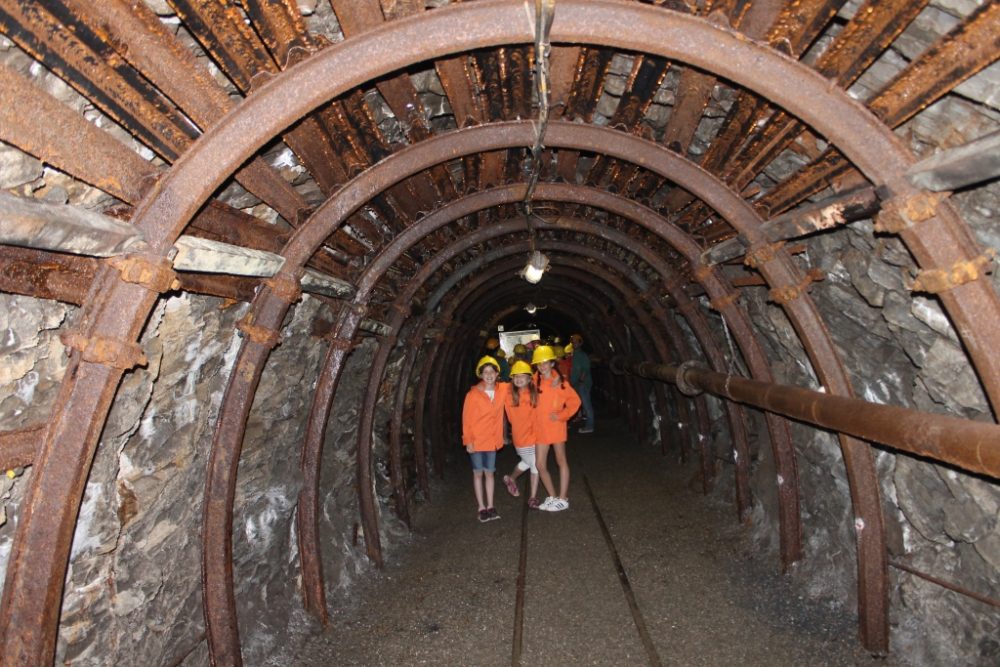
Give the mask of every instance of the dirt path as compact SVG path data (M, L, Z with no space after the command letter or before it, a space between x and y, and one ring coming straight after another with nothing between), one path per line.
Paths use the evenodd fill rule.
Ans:
M571 508L563 513L523 512L521 499L510 498L498 478L514 464L513 450L506 448L498 459L497 507L502 520L478 524L466 465L449 470L449 484L436 488L434 502L415 511L413 542L367 583L357 588L349 606L334 609L330 629L301 648L294 665L511 665L523 516L528 520L521 665L884 665L899 664L873 660L857 646L854 617L799 599L788 582L776 573L776 564L746 560L732 510L692 489L693 464L683 469L651 448L641 448L610 424L603 424L593 436L570 436ZM638 611L638 626L588 490L588 484L616 549ZM646 643L637 627L644 624L649 633Z

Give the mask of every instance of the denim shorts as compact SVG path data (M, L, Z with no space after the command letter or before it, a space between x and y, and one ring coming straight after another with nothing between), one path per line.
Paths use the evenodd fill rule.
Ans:
M470 455L473 471L482 471L495 472L496 451L474 451Z

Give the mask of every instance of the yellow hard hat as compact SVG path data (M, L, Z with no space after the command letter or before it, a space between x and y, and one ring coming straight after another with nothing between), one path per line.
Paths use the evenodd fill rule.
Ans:
M531 365L535 365L543 362L556 360L556 357L552 347L543 345L536 347L532 355Z
M553 350L557 358L562 359L565 355L565 351L563 346L559 345L553 345Z
M491 365L495 368L498 373L500 369L498 361L492 356L486 355L481 358L478 362L476 368L476 373L477 377L481 377L481 371L484 366Z
M512 366L510 372L511 376L522 374L532 374L532 370L530 365L526 361L517 360Z
M499 359L505 359L506 357L506 352L502 349L497 349L494 354L495 357Z
M525 354L527 351L527 347L523 344L519 343L515 345L514 349L514 353L517 354Z
M573 354L574 348L572 343L565 345L564 351L564 355L569 355Z

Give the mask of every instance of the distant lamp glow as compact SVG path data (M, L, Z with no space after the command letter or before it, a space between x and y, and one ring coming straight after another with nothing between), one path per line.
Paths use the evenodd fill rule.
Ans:
M525 306L525 310L530 314L534 314L536 313L538 309L536 305L530 302Z
M535 284L540 281L549 264L548 258L541 252L536 250L529 257L529 261L519 275L529 283Z

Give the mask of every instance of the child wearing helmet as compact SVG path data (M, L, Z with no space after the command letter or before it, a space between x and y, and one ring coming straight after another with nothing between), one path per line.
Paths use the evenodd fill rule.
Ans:
M500 518L494 506L494 479L496 451L503 447L503 419L504 407L510 385L498 381L500 367L496 359L487 355L480 359L476 367L476 373L481 381L470 389L465 398L462 416L462 443L469 455L473 470L473 487L478 506L478 517L480 522L492 521Z
M566 423L579 408L581 403L580 398L556 367L556 355L550 346L538 346L532 355L532 364L537 370L536 382L538 386L539 398L535 413L536 463L541 481L549 495L538 508L547 511L561 511L569 508L568 493L570 473L566 452L567 428ZM555 451L556 461L560 471L560 492L556 494L547 466L547 458L550 447Z
M503 476L503 481L509 493L516 498L520 495L516 480L524 472L530 470L530 496L528 502L529 508L538 508L537 492L539 479L538 472L535 462L535 440L534 429L535 411L538 401L538 390L533 380L532 369L528 363L518 360L511 366L511 376L512 386L505 404L505 410L511 426L512 440L520 460L510 475Z

